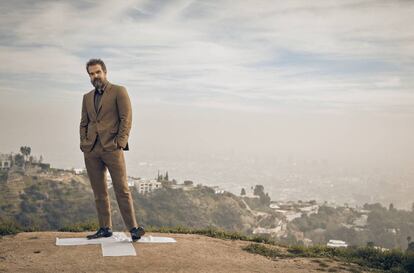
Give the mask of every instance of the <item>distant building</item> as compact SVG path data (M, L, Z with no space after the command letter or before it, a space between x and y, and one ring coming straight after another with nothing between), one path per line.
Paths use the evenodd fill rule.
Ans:
M0 154L0 170L9 170L11 167L12 163L11 156L7 154Z
M270 203L269 207L273 209L280 209L280 207L276 204L278 203Z
M328 247L348 247L348 245L345 241L337 240L329 240L329 242L327 244Z
M85 174L87 173L85 168L73 168L73 171L76 175Z
M390 233L395 234L397 234L397 229L393 228L386 228L385 230Z
M210 187L214 190L215 194L224 194L225 190L220 188L221 187L216 186L212 186L214 187Z
M297 218L298 218L302 217L302 213L300 212L296 212L292 210L293 211L276 210L274 211L278 212L283 213L283 214L286 218L287 221L290 222Z
M317 205L310 205L312 206L308 206L300 208L300 211L304 213L309 216L309 215L313 214L317 214L319 210L319 206Z
M255 198L260 198L260 196L254 194L254 188L252 187L248 188L246 188L245 191L245 195L242 195L242 197Z
M183 183L185 184L173 184L169 185L169 188L174 189L181 189L185 191L188 191L193 189L194 187L192 183L186 183L188 184Z
M368 215L364 214L361 215L361 216L353 221L353 223L356 227L361 228L366 227L368 223Z
M135 186L140 194L144 194L155 191L156 190L162 188L162 183L154 179L148 180L144 180L138 179L140 180L135 180Z
M374 246L374 250L375 249L382 251L383 252L388 251L391 249L381 247L379 246Z
M50 164L48 163L32 163L33 166L37 166L39 167L41 171L48 171L50 168Z

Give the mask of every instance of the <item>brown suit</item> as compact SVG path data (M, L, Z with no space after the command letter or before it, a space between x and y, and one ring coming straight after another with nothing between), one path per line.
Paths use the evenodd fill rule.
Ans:
M95 90L93 90L84 95L82 106L82 115L80 125L80 147L83 152L91 151L95 142L97 134L99 136L101 143L105 150L112 151L117 149L117 143L126 150L129 150L128 139L132 121L132 110L130 101L126 90L123 86L114 85L108 82L104 92L97 111L95 111L94 102L94 94Z
M100 227L112 227L109 198L108 193L106 173L108 169L112 179L113 186L121 213L124 221L129 230L133 227L137 227L131 194L128 187L124 154L123 150L129 150L128 139L131 128L132 120L132 110L129 97L125 88L108 82L106 86L97 110L95 110L94 101L94 97L95 89L84 95L82 105L82 110L80 126L80 148L84 153L85 164L94 194Z

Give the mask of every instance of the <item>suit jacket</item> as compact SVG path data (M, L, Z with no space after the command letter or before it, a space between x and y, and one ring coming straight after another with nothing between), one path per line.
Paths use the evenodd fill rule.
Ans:
M111 151L118 149L117 144L125 150L129 150L128 140L132 122L132 109L130 100L126 89L122 86L112 84L108 82L99 104L97 112L95 109L94 102L94 96L95 88L83 96L81 120L80 123L80 148L83 152L87 152L91 151L98 135L104 150Z

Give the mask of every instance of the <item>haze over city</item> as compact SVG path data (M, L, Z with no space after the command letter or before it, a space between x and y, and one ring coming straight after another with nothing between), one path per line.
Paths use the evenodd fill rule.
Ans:
M133 121L129 144L131 151L125 152L128 174L141 177L155 177L158 171L168 171L171 178L219 186L238 194L242 188L262 184L273 199L312 199L361 204L368 202L394 203L398 207L411 208L414 173L412 166L414 162L414 79L414 39L411 28L414 16L414 3L407 1L291 1L287 2L255 1L235 3L231 1L123 1L116 4L108 0L97 3L90 1L3 1L0 6L4 14L0 19L0 116L1 139L0 153L18 152L21 145L31 146L33 155L41 156L57 168L84 168L83 155L79 148L79 127L82 95L93 89L84 66L88 58L102 58L107 65L109 81L127 87L133 109Z

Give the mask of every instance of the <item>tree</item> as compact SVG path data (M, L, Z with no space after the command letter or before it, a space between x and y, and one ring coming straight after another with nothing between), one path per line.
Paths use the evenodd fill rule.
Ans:
M21 146L20 149L21 154L24 156L25 161L26 161L28 156L30 155L31 151L31 147L27 146Z
M265 196L261 198L262 203L268 206L269 204L270 206L271 199L269 195L268 194L267 192Z
M244 188L241 189L241 194L239 195L244 196L246 195L246 192Z
M393 211L394 210L394 206L393 203L390 203L389 207L389 211Z
M260 201L263 205L267 205L266 206L270 204L271 199L268 194L264 192L264 188L263 185L256 185L254 190L254 194L260 197Z
M261 196L265 195L264 194L264 189L263 185L256 185L254 189L254 195Z
M167 170L165 177L165 180L168 181L169 181L168 172Z
M20 154L17 154L15 157L14 162L15 160L16 165L20 167L24 167L24 156Z

